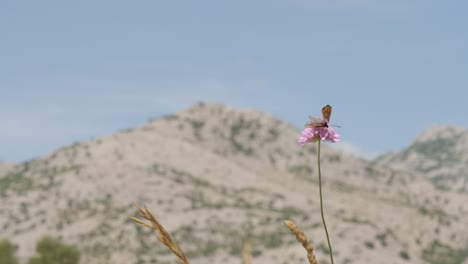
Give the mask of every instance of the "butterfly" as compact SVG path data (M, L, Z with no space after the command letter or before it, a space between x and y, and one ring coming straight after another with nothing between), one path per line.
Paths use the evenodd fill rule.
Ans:
M329 123L331 114L332 112L332 108L330 105L326 105L326 106L322 108L322 119L313 116L309 116L310 121L309 122L305 124L305 127L315 128L318 127L329 127Z

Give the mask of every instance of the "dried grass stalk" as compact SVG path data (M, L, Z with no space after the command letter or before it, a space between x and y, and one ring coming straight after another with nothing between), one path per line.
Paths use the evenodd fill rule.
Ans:
M150 229L157 231L158 235L158 240L170 249L178 258L181 264L187 264L189 263L186 258L183 252L176 242L173 241L168 233L164 228L151 213L147 207L141 208L136 205L139 212L142 217L150 222L150 224L146 223L141 220L131 216L131 219L140 224Z
M312 244L301 229L291 221L286 219L285 223L288 227L296 236L297 241L299 241L306 250L307 252L307 256L310 264L318 264L318 263L315 256L313 252L314 249Z
M246 240L243 246L243 264L250 264L252 263L251 258L252 258L251 249L251 245L249 240Z

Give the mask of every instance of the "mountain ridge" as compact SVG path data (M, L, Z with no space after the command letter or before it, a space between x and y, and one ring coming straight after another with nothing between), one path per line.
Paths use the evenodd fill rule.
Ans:
M402 170L417 171L432 181L437 188L442 189L457 189L464 192L468 191L468 173L466 172L468 168L468 129L460 126L445 125L443 126L435 126L430 128L422 133L406 148L398 152L385 154L379 157L374 161L378 164L387 164L396 169Z
M0 175L4 173L13 167L16 164L11 163L7 163L7 162L0 161Z
M19 244L19 254L24 260L34 253L34 241L46 234L77 244L85 256L83 263L98 263L103 258L113 263L170 263L173 258L158 242L153 234L131 222L127 216L135 214L134 202L147 204L179 243L193 263L220 262L239 263L242 241L250 239L256 252L254 263L283 263L293 260L306 262L304 253L282 222L291 218L312 237L320 263L326 263L325 238L321 227L315 162L317 153L316 145L297 146L298 129L270 115L253 110L239 110L222 105L203 103L134 128L103 137L63 147L40 159L18 164L0 177L0 196L5 203L0 210L0 226L3 236ZM337 260L346 263L369 261L377 263L407 263L409 257L412 263L425 263L437 257L440 249L456 252L466 249L468 238L462 234L468 209L463 202L467 194L439 190L428 180L414 172L399 169L386 162L371 162L346 154L323 143L322 158L326 212ZM431 235L437 229L437 234Z

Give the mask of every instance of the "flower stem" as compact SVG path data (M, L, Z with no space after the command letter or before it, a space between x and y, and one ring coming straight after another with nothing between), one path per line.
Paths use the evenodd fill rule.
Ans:
M331 261L331 264L334 264L333 258L332 249L328 232L324 216L323 204L322 191L321 168L320 170L320 139L318 142L318 169L319 181L320 201L321 216L325 231L327 239L329 250L330 257Z

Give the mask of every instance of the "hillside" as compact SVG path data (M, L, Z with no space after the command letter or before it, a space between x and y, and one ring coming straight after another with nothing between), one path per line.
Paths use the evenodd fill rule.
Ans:
M252 110L237 110L218 104L199 104L180 112L154 120L140 127L130 129L97 139L64 147L43 158L19 164L0 175L0 239L7 238L19 245L19 255L24 259L34 254L35 241L45 235L50 235L78 245L85 255L83 263L158 263L176 263L175 258L157 241L156 236L129 220L129 215L135 215L134 203L145 204L152 210L187 254L192 263L240 263L242 242L247 239L251 240L254 251L253 263L307 263L303 250L282 222L290 218L304 229L315 245L320 264L327 263L326 242L320 218L316 169L316 148L312 145L300 148L296 142L299 132L296 128L267 114ZM467 193L437 188L430 178L422 177L419 170L407 165L395 166L390 155L372 163L346 154L322 144L322 166L327 220L337 263L461 263L468 255L468 236L466 232L468 208ZM467 160L466 149L460 149L460 160Z
M390 153L378 158L376 163L385 164L397 169L415 172L431 181L435 187L441 190L449 190L466 193L468 190L468 129L456 126L434 126L417 137L412 144L405 149L397 153Z
M14 164L4 162L0 161L0 175L3 175L4 174L14 166Z

